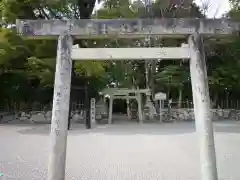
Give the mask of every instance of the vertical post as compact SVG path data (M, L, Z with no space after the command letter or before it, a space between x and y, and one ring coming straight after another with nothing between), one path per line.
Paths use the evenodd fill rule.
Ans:
M50 155L49 159L48 174L48 180L64 180L65 178L66 151L67 145L67 132L68 124L69 106L70 96L71 74L72 63L71 56L71 50L73 42L72 36L65 34L59 36L58 43L57 54L56 67L55 78L54 93L52 114L51 131L50 135L51 137Z
M128 98L127 99L126 101L127 105L127 115L129 120L131 120L131 116L130 107L130 102Z
M138 107L138 111L139 123L143 123L143 118L142 107L142 103L141 92L140 94L139 89L138 87L137 93L137 97Z
M201 172L202 180L218 180L217 176L216 157L215 152L214 137L213 128L210 109L210 103L208 83L206 66L204 50L202 37L198 34L194 34L189 37L188 41L190 49L191 58L190 63L190 69L192 88L193 93L194 111L196 128L199 139L200 150Z
M160 120L159 118L160 122L162 122L162 100L159 100L159 116Z
M107 108L108 110L107 105L105 95L103 95L103 107L104 109L101 113L105 115L106 113L107 115Z
M96 107L95 98L91 98L91 127L93 127L96 123Z
M108 120L108 124L112 124L112 119L113 105L113 98L114 97L110 96L109 101L109 111Z
M86 129L90 129L91 127L90 111L90 98L89 87L88 89L89 85L89 81L87 77L85 80L85 87L84 85L85 91L85 98L84 102L85 116L85 125Z

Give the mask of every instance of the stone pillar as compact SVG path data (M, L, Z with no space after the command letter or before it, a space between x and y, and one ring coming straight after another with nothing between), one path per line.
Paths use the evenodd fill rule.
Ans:
M91 98L91 105L90 109L91 107L90 111L91 115L90 113L91 123L91 127L94 127L96 124L96 107L95 98Z
M72 67L71 52L73 41L72 36L64 34L59 36L58 42L57 55L56 65L55 80L54 91L52 115L51 130L50 136L51 138L50 155L49 159L48 172L48 180L65 180L65 172L67 140L68 117L69 113L70 90L71 80L71 71Z
M85 125L86 129L90 129L91 128L91 124L90 111L90 102L89 91L89 87L88 89L89 85L89 81L88 79L84 79L86 80L85 84L86 82L85 87L85 98L84 103L85 109L84 107L85 111Z
M142 102L141 93L139 92L139 88L137 91L137 97L138 107L138 111L139 123L143 123L143 119L142 106Z
M162 122L163 121L162 116L162 100L159 100L159 121Z
M108 120L108 124L112 124L112 119L113 105L113 98L114 97L110 96L109 101L109 111Z
M129 99L126 100L127 106L127 115L129 120L131 120L131 114L130 107L130 103Z
M154 114L153 109L153 105L150 98L151 97L150 94L146 94L147 96L146 101L146 105L148 108L149 120L154 120L154 115L153 112Z
M103 101L105 105L106 103L106 99L104 94L103 96Z
M199 141L201 168L201 180L218 180L217 173L216 160L214 140L213 126L212 121L210 109L210 102L208 82L206 66L204 50L202 37L198 34L194 34L189 37L188 41L190 49L191 58L190 61L190 70L192 87L194 107L195 122L196 126L196 130L198 135Z

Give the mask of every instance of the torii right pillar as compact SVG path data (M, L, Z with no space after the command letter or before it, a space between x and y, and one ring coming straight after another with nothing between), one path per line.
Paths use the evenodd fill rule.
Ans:
M197 33L194 34L189 36L188 42L190 50L191 59L190 60L190 70L192 87L194 107L195 121L196 130L199 138L201 168L201 172L202 180L218 180L215 149L213 127L210 109L210 102L208 82L206 66L205 58L205 54L203 44L203 39L201 35Z

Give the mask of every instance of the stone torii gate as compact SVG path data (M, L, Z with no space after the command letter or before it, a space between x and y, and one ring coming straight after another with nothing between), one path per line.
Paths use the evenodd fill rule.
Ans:
M195 118L197 132L199 139L201 166L201 175L203 180L217 180L217 174L215 150L212 122L210 112L210 103L207 76L205 58L203 44L203 36L215 36L232 34L240 29L240 23L225 19L220 19L216 20L210 19L127 19L95 20L17 20L16 26L19 35L26 36L32 38L58 38L58 42L56 68L55 79L52 122L51 127L51 149L49 163L49 168L48 180L61 180L65 179L66 146L67 140L67 122L68 117L70 89L72 61L72 52L73 38L85 39L94 38L136 38L153 36L157 36L173 38L178 37L188 37L190 61L190 70L192 86ZM102 53L101 49L98 53L96 49L97 55L93 53L92 57L96 57ZM160 58L165 54L160 52L156 54ZM85 48L82 52L87 51L94 52ZM142 50L137 51L143 56ZM154 51L154 48L149 48L149 51ZM132 50L124 49L123 52ZM137 59L135 55L132 56Z

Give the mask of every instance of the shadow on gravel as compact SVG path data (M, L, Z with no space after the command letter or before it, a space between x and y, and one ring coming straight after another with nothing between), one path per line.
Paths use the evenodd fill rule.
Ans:
M99 125L92 129L85 129L85 126L82 124L76 124L72 125L72 129L68 132L70 136L75 135L93 134L97 134L120 135L134 135L138 134L149 135L177 135L193 133L195 132L195 126L193 122L181 122L177 123L148 123L142 125L134 123L122 123L110 125ZM45 135L49 135L50 129L50 125L31 124L33 125L22 125L17 127L21 127L16 131L21 134L32 134ZM232 121L223 121L221 122L214 122L214 131L222 133L240 133L240 122ZM12 126L18 126L16 125L9 125Z

